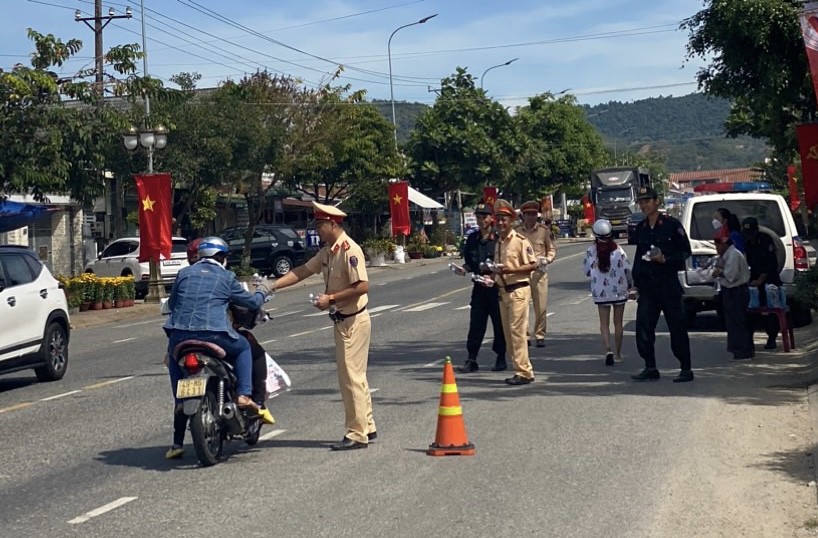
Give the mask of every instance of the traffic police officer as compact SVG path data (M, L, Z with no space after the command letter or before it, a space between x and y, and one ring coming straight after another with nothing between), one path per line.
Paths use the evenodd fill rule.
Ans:
M494 207L499 236L495 254L495 284L500 287L499 296L501 317L507 346L515 372L514 376L505 380L508 385L522 385L530 383L534 380L533 368L530 362L527 344L528 330L528 310L531 297L530 276L537 263L533 248L527 239L514 230L513 224L516 219L516 212L511 204L506 200L498 199Z
M548 276L546 269L547 265L553 262L556 256L556 248L549 227L537 221L541 205L535 201L526 201L520 208L523 221L515 230L528 239L532 246L538 262L537 268L531 273L531 289L535 318L535 322L531 330L531 339L536 339L536 347L544 347L547 322Z
M646 217L637 227L637 246L632 274L638 298L636 321L636 340L638 352L645 362L645 370L631 378L637 381L659 380L660 374L656 367L655 348L655 330L661 311L665 318L670 334L672 352L680 362L681 373L672 380L678 382L692 381L694 377L691 368L690 346L682 297L683 293L677 272L685 270L685 261L692 253L687 235L681 223L675 218L660 214L658 210L659 203L656 192L648 187L641 187L637 198L640 208Z
M475 282L472 291L470 303L470 320L466 346L468 355L466 363L457 370L466 373L478 371L477 356L485 334L489 317L491 319L494 337L492 348L496 355L496 360L492 371L501 371L507 368L505 355L506 351L506 342L500 315L497 287L487 287ZM480 275L490 275L491 271L484 265L486 260L494 260L497 238L493 226L493 207L482 203L477 205L474 212L477 220L478 228L467 237L463 250L464 270Z
M341 394L345 409L346 434L341 442L330 446L331 450L345 450L367 448L369 442L378 438L373 418L370 392L366 375L371 333L371 320L366 308L368 300L368 280L364 255L360 247L349 237L341 226L345 213L335 207L313 202L315 214L315 228L324 245L318 253L303 265L296 267L275 281L274 289L280 289L296 283L314 274L322 273L326 284L325 292L318 296L316 306L321 310L328 310L333 304L337 310L329 316L334 320L335 353Z

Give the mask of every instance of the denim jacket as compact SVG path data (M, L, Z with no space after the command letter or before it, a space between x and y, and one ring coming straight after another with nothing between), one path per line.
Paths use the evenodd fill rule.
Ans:
M239 335L232 327L227 316L228 305L233 304L250 309L260 309L264 302L263 292L248 293L242 286L233 272L227 270L219 264L206 258L179 271L169 296L170 317L163 327L168 335L173 330L226 332L234 339L238 339Z

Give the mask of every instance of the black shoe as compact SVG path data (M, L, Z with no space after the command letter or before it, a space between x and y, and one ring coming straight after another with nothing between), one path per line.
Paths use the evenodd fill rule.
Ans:
M527 346L530 347L532 346L532 344L530 340L528 341L527 342Z
M545 343L544 339L537 339L536 343L536 347L541 348L545 347Z
M630 376L632 380L641 382L644 381L656 381L660 379L660 374L658 370L654 368L647 368L638 374Z
M352 450L359 449L366 449L368 446L368 444L355 441L346 437L340 442L332 445L331 444L330 449L334 451Z
M479 366L475 359L469 359L461 366L457 367L457 371L461 373L470 373L475 372L479 370Z
M515 374L513 377L505 379L506 384L515 386L520 385L531 384L534 380L533 378L524 378Z
M731 360L734 361L742 361L749 360L753 358L753 355L734 355Z
M614 366L615 361L614 360L614 353L610 352L606 354L605 363L606 366Z
M377 432L371 432L367 434L367 435L369 443L372 443L376 441L378 437L378 436Z
M498 356L496 359L495 365L491 368L491 371L505 371L507 368L507 364L504 356Z
M673 378L673 382L676 383L689 382L694 380L694 376L692 370L681 370L678 376Z
M776 337L768 337L767 343L764 347L765 350L773 350L777 348Z

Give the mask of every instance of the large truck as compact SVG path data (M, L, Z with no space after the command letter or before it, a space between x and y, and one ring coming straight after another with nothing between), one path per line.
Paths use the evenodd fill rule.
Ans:
M590 179L591 190L590 196L595 212L596 219L604 218L610 221L614 232L614 237L626 236L628 228L628 220L631 215L640 211L637 202L638 191L642 187L652 187L649 169L641 167L613 167L592 171Z

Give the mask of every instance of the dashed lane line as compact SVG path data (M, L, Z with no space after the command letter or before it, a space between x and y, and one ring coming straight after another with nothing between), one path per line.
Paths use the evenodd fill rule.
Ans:
M437 366L442 363L446 359L439 359L437 360L432 362L424 365L423 367L426 368L434 367Z
M121 378L115 379L102 382L83 387L83 390L91 390L99 388L117 383L135 378L137 376L129 376Z
M132 338L128 338L114 341L111 343L122 343L135 340L138 339L135 337L130 337Z
M333 328L333 326L327 326L329 327L325 327L308 331L306 331L289 335L289 338L293 338L295 337L302 336L314 333L315 332L326 330Z
M68 524L80 524L86 522L91 519L106 513L124 505L137 499L137 497L123 497L96 509L68 521Z
M41 399L37 401L44 402L54 400L67 396L75 394L82 392L82 390L75 390L49 397Z
M22 403L17 404L4 408L0 408L0 414L7 412L9 412L26 408L32 405L34 403L32 402L24 402Z
M403 312L420 312L449 304L448 302L431 302L423 304L410 308L404 309Z
M261 345L272 343L276 342L278 340L274 339L269 339L271 340L268 340L260 342Z
M259 437L259 441L265 441L273 438L282 434L286 432L288 430L280 429L276 429Z

